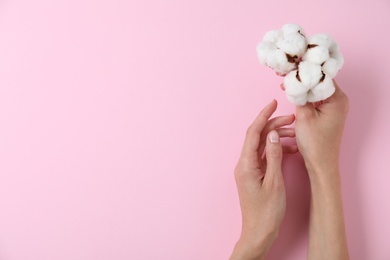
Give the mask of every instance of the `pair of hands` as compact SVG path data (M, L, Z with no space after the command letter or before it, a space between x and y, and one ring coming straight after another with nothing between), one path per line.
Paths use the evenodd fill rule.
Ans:
M296 107L296 115L281 116L270 119L277 107L277 102L274 100L261 111L247 131L240 158L235 169L235 175L242 214L242 232L230 259L261 259L265 256L278 234L280 225L284 217L286 206L286 194L284 181L281 168L283 153L295 153L299 150L304 159L309 175L325 172L321 170L331 167L338 167L340 145L346 117L348 110L348 98L336 84L336 91L331 97L324 101L312 104L308 103L304 106ZM281 145L280 139L286 137L296 137L298 147ZM295 121L295 129L285 127L290 125Z

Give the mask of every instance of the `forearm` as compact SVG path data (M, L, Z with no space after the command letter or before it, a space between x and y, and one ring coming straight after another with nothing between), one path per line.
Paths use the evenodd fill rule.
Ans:
M265 235L260 239L256 241L252 238L247 238L241 237L235 246L232 254L229 260L260 260L264 259L269 250L277 236L277 233L271 233L266 235Z
M313 170L309 169L309 173L311 188L311 199L310 222L309 235L308 260L331 259L337 260L342 259L349 259L345 230L342 201L341 186L340 176L338 167L334 167L326 170Z
M263 260L266 254L265 250L264 250L260 248L254 248L250 246L243 244L239 241L236 245L231 256L228 260Z

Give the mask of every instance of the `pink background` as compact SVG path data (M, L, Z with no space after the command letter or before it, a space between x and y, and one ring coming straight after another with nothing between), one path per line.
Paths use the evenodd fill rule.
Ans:
M284 1L178 0L165 1L87 0L2 0L0 4L0 260L165 259L169 260L227 259L240 233L241 217L233 174L247 127L262 107L275 97L279 102L278 115L294 113L294 106L289 104L279 86L281 80L270 69L260 66L254 49L265 32L293 21L302 25L308 34L327 32L338 41L347 63L336 78L350 98L351 106L342 148L343 198L351 259L389 260L390 256L389 236L390 232L390 176L389 157L390 109L389 62L390 2L386 0L365 1L311 0ZM288 196L287 214L279 237L267 259L306 259L309 201L309 183L299 155L286 156L284 170Z

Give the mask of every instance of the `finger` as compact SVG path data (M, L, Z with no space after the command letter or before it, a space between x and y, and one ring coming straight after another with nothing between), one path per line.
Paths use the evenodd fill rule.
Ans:
M262 138L265 139L268 134L271 130L275 130L284 126L292 124L295 120L295 115L293 114L285 116L280 116L270 119L266 124L262 132Z
M292 115L276 117L268 121L263 130L260 137L260 144L258 150L258 154L262 154L266 145L266 141L265 140L270 131L273 130L277 129L283 126L292 124L295 120L295 115L292 114Z
M295 128L278 128L280 129L276 129L276 130L278 133L280 137L295 137Z
M343 97L347 95L341 90L341 89L334 79L333 78L333 83L335 88L335 92L328 98L322 101L319 102L321 102L320 105L326 104L329 103L335 102L335 101L340 99L340 97Z
M314 102L312 103L313 105L316 109L320 106L326 102L323 100L320 101Z
M298 147L296 146L282 146L283 154L293 154L298 152Z
M297 146L288 146L282 145L283 154L294 154L298 152L299 150ZM264 156L266 155L264 154L261 159L264 160L265 158ZM262 162L265 163L266 163L266 161Z
M333 78L333 83L335 87L336 90L335 91L333 94L328 100L330 99L334 99L336 98L337 100L337 97L345 95L345 94L341 89L334 79Z
M298 152L299 150L297 146L288 146L282 145L283 154L293 154ZM265 153L264 155L262 158L263 161L265 158Z
M275 130L278 132L280 138L289 137L295 137L295 128L280 128L278 129ZM265 139L260 145L260 147L263 147L259 149L262 149L260 155L261 155L261 159L264 159L265 157L265 153L264 148L266 144ZM267 134L268 136L268 133Z
M338 103L342 105L344 105L348 103L348 96L344 93L335 80L333 80L333 84L334 84L336 90L335 91L333 95L324 101L324 103L331 103L333 102Z
M269 119L275 111L277 107L277 103L276 100L274 100L264 108L258 115L247 131L246 134L242 151L242 156L255 157L257 158L258 153L258 149L260 141L260 135L264 127L267 123Z
M283 83L281 85L280 83L280 88L284 91L285 91L285 87Z
M305 105L301 106L296 106L296 117L297 121L301 118L310 118L315 116L317 112L315 108L312 103L306 103Z
M317 111L322 112L326 111L329 107L334 107L330 111L338 110L341 113L345 113L343 112L348 111L349 104L348 97L341 89L338 85L334 79L333 81L336 90L335 91L332 96L331 96L325 100L321 101L321 102L316 108Z
M276 177L277 175L282 173L281 167L283 154L283 149L280 142L280 138L277 132L278 131L273 130L268 134L267 138L266 149L265 147L266 154L267 166L266 173L264 178L267 179L271 179Z

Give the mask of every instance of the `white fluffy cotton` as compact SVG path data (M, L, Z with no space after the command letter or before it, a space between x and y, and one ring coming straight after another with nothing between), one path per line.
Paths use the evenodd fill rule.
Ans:
M284 85L286 94L289 101L297 105L303 105L309 102L317 102L328 98L334 93L335 89L332 78L333 79L344 64L344 59L336 42L328 34L317 34L306 38L303 28L296 24L285 24L281 29L267 32L257 47L257 51L258 57L261 63L271 68L280 75L287 75L284 79Z
M307 97L309 89L305 87L299 79L299 75L298 70L294 70L287 74L287 75L284 79L285 92L289 101L295 104L300 105L304 105L307 101Z
M284 37L278 41L276 42L276 46L287 54L293 57L296 56L298 57L295 59L302 57L305 52L307 47L307 43L304 31L303 30L299 25L295 24L287 24L282 27L281 31L282 31Z
M298 67L298 71L300 80L304 86L308 89L309 89L315 86L320 80L323 75L321 69L321 65L317 64L307 61L300 62L300 63Z
M304 61L310 61L322 65L324 73L328 75L333 79L344 64L344 59L341 53L337 44L329 35L323 34L317 34L307 38L308 48L303 58Z
M334 86L332 78L327 75L326 74L323 80L323 81L318 84L314 87L310 89L308 93L307 100L309 102L317 102L325 99L331 96L335 91L335 86Z
M309 61L320 65L329 60L329 51L326 47L322 46L315 46L317 47L312 47L308 48L303 58L304 61Z
M276 47L276 46L269 42L263 42L259 44L258 49L258 56L261 63L268 66L278 73L285 74L295 68L295 63L289 63L286 54L281 50L277 48Z
M322 67L324 72L332 78L334 78L342 67L344 63L344 59L340 51L338 46L337 45L332 49L330 51L330 58L324 63Z
M329 49L333 47L332 46L336 44L335 42L329 35L325 34L317 34L307 38L308 44L322 46Z
M296 63L301 59L307 48L307 44L303 29L299 25L293 24L287 24L280 30L268 31L263 38L263 41L256 47L258 56L261 63L268 66L278 73L284 75L296 68L297 64Z
M302 33L300 34L305 35L305 33L302 27L294 23L288 23L290 24L285 24L281 29L285 35L289 34Z

